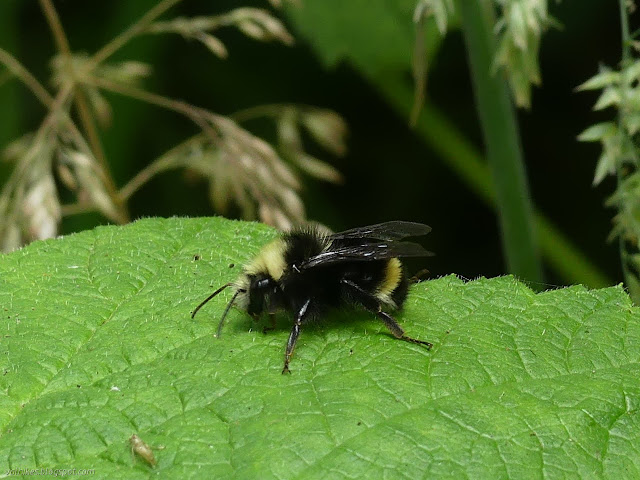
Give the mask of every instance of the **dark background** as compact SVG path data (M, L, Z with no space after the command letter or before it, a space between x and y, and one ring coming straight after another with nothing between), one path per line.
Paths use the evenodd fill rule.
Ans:
M348 155L342 160L320 155L341 169L347 182L340 187L306 178L302 195L310 219L318 220L336 230L394 219L414 220L430 224L434 229L424 244L438 255L427 263L433 275L456 273L469 278L505 274L496 218L407 126L407 119L397 113L353 66L344 61L331 69L324 68L304 39L291 28L298 41L293 48L253 41L229 28L219 35L231 53L227 60L216 59L202 45L174 36L145 36L134 40L112 60L136 59L152 64L155 72L143 85L148 90L199 105L221 114L264 103L295 102L330 108L343 115L350 127ZM578 2L550 2L551 14L563 25L544 34L540 56L543 85L534 89L531 111L519 111L519 125L533 200L536 206L615 282L622 280L616 243L607 243L613 212L602 205L616 187L612 178L595 188L591 185L600 145L579 143L575 137L589 125L614 116L613 111L591 112L597 93L576 93L574 88L596 73L600 63L616 67L621 55L618 3L610 1L585 0ZM154 158L196 131L190 122L176 114L108 93L114 112L113 125L103 133L103 143L117 183L121 186ZM428 96L481 151L482 140L476 114L461 32L451 31L429 69ZM94 52L157 2L148 0L100 2L64 0L54 2L74 50ZM37 1L4 0L0 10L0 46L11 52L43 82L49 75L49 61L56 48ZM129 204L132 217L184 215L189 216L214 215L208 201L207 183L184 175L182 171L172 171L155 178L136 194ZM19 133L37 129L45 111L25 88L13 82L0 86L0 148ZM267 2L186 0L170 11L170 16L220 13L243 4L268 8ZM106 221L97 215L81 215L64 219L62 233L85 229ZM551 272L546 272L549 284L564 283ZM273 133L257 124L258 131L267 135ZM4 165L0 178L9 171Z

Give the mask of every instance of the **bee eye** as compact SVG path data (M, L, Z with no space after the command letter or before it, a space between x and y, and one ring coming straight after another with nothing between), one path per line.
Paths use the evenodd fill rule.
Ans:
M270 279L266 278L268 279L263 279L257 282L256 284L256 288L260 288L261 289L267 287L268 287L271 282Z

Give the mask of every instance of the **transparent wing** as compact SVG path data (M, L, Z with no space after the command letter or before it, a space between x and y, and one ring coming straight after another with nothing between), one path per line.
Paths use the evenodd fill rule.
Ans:
M431 231L431 227L420 223L401 221L392 221L383 223L356 228L333 234L329 237L333 239L366 238L381 240L397 240L405 238L426 235Z
M400 257L421 257L434 255L433 253L426 250L420 245L410 242L389 241L385 242L366 243L351 245L337 246L308 259L297 266L298 270L307 270L316 267L329 265L344 262L379 260Z

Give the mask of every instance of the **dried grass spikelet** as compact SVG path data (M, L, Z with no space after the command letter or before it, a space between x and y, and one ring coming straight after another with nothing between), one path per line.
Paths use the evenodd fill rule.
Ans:
M229 18L240 30L248 36L257 40L266 41L276 40L291 46L294 42L292 35L287 31L283 24L266 10L248 7L242 7L229 12Z
M268 0L271 5L275 8L281 8L283 5L283 0ZM300 6L300 1L298 0L288 0L289 3L296 6Z
M338 156L343 156L347 150L345 139L347 134L347 125L343 118L335 112L327 109L313 108L306 108L300 112L300 121L314 140L325 149Z
M55 146L55 136L50 129L45 129L38 135L26 135L14 142L4 152L5 157L14 161L16 165L10 177L4 186L0 195L0 216L3 220L0 224L1 243L4 251L10 251L29 241L54 237L57 233L57 226L61 216L60 206L51 170L52 157Z
M228 51L226 47L222 41L216 37L210 34L202 32L198 32L193 35L193 38L199 41L204 45L214 54L220 58L225 59L228 57Z
M192 39L200 42L204 45L214 54L223 59L228 56L227 48L219 38L211 33L223 27L233 26L249 37L261 41L279 41L287 45L293 44L293 37L287 30L282 22L272 15L266 10L257 8L241 7L220 15L209 16L179 17L168 21L156 22L147 27L144 32L154 34L171 33L178 34L187 40Z
M20 228L16 222L7 223L2 231L2 237L1 252L10 252L16 250L22 246L22 232Z
M28 240L52 238L56 236L58 224L61 218L61 210L54 179L51 170L52 159L55 146L55 134L49 134L35 139L31 147L20 161L16 169L23 173L17 182L13 194L14 207L13 211L17 213L15 217L17 224L20 225Z
M501 16L496 22L494 30L497 37L497 48L494 60L494 71L504 67L515 100L518 106L529 108L531 97L531 85L539 85L541 81L538 58L542 32L550 26L558 26L557 22L549 15L547 6L548 0L513 0L506 2L498 2L501 9Z
M145 63L136 61L126 61L101 64L93 67L91 59L87 53L78 53L69 57L62 55L55 55L51 61L51 67L52 73L51 84L59 89L67 83L88 83L83 81L85 75L91 75L91 77L102 78L118 83L130 85L136 85L144 78L148 77L152 72L151 66ZM70 57L71 63L67 63Z
M299 167L302 170L310 176L332 183L337 184L342 183L344 179L341 173L336 168L325 162L311 155L301 152L296 157L296 163Z
M310 107L288 106L277 110L276 118L279 142L278 151L263 140L253 135L226 117L214 116L212 123L219 135L217 141L208 146L216 149L218 154L207 158L218 163L218 167L205 169L208 173L217 172L218 178L211 178L210 182L212 202L216 207L227 208L224 196L233 195L235 201L241 208L245 217L255 212L249 205L256 205L258 218L264 222L285 230L305 220L305 207L299 195L300 181L294 169L288 163L317 178L337 183L342 181L342 176L335 168L305 152L302 137L301 128L305 129L311 139L336 154L345 154L346 124L338 115L329 110Z
M304 126L311 138L328 150L337 155L343 155L346 151L345 139L347 130L346 123L338 114L329 110L308 107L301 109L294 107L289 107L283 110L277 121L277 131L280 149L287 158L304 172L316 178L334 183L341 183L343 178L339 171L331 165L311 155L305 151L302 138L301 126Z
M221 119L218 123L222 133L221 150L225 152L219 159L225 161L227 166L235 173L227 177L237 185L234 191L239 205L244 205L245 214L249 213L246 208L247 199L245 193L251 197L258 206L258 215L263 222L285 229L293 222L301 221L304 217L304 210L297 192L300 188L300 183L296 175L269 144L239 127L228 119Z
M22 202L22 212L27 221L27 225L29 239L44 239L56 237L58 224L61 219L61 212L53 175L47 173L40 176L29 185Z
M414 23L418 23L423 18L428 18L433 17L437 27L441 35L445 34L447 30L449 19L453 14L454 10L454 5L452 0L420 0L415 6L413 19Z
M14 249L33 240L55 237L62 217L62 208L54 175L55 172L61 184L76 194L80 206L92 206L114 221L118 220L118 211L107 191L101 169L82 138L71 134L65 127L65 120L58 123L52 121L36 135L28 134L13 142L3 152L5 158L14 161L16 165L9 179L4 186L0 195L0 216L3 220L0 224L0 244L5 251Z
M142 79L150 75L152 70L148 64L136 61L126 61L94 66L90 69L91 59L86 53L78 53L70 57L63 55L56 55L51 62L52 77L51 82L58 90L67 84L75 84L85 93L93 111L100 124L106 127L111 124L112 112L110 105L99 89L91 85L89 75L93 78L100 78L126 85L138 85Z
M209 154L210 160L207 162L210 166L208 170L212 173L209 177L209 194L211 202L215 210L223 214L228 212L229 206L234 194L233 185L236 182L234 169L227 167L228 161L219 158L227 153L220 151L213 151Z
M4 161L9 162L16 163L27 154L34 141L34 132L29 132L10 142L2 151L2 157Z
M90 154L86 153L66 147L59 147L57 157L59 165L60 178L68 188L76 193L79 203L84 204L90 204L94 206L106 217L115 222L118 222L119 216L118 210L107 190L103 180L102 173L95 159Z
M162 169L184 167L208 179L210 200L217 212L226 213L231 203L239 207L243 218L250 219L260 218L267 223L281 227L304 220L304 206L298 194L300 187L300 181L295 173L268 143L245 130L227 117L213 115L208 119L215 134L205 128L201 134L186 142L185 147L162 157Z

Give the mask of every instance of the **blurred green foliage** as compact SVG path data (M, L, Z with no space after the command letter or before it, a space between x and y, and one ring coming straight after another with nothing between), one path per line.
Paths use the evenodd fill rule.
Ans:
M492 197L474 194L487 188L480 153L483 149L465 53L455 16L443 41L434 22L426 24L426 47L429 71L424 116L428 121L414 132L407 125L413 94L411 67L414 37L412 18L415 0L339 2L302 0L286 4L286 19L296 39L295 46L256 43L231 28L220 33L230 55L225 61L212 55L202 44L173 36L143 36L135 39L114 55L113 61L140 60L152 65L154 73L144 84L145 89L226 114L264 103L298 103L330 108L345 116L350 128L349 155L336 164L345 179L343 186L307 181L302 196L310 217L337 229L392 219L420 220L435 227L428 247L439 255L430 263L433 275L455 272L468 277L505 273L495 214L485 203ZM534 203L555 233L562 232L587 269L572 278L549 270L548 283L584 282L595 286L607 281L595 268L617 281L621 278L616 248L606 243L611 215L602 205L606 192L591 189L590 180L598 153L595 146L577 144L575 137L590 121L590 99L573 95L573 89L594 73L600 60L613 65L619 57L617 8L595 1L552 3L552 14L564 29L549 31L542 39L540 57L543 86L533 90L532 111L517 113ZM106 93L114 113L111 125L101 131L101 139L116 184L120 187L162 153L197 132L185 118L143 103ZM94 52L156 4L153 0L89 4L76 0L55 3L73 52ZM50 77L49 62L57 51L38 3L4 0L0 6L0 47L11 52L40 80ZM150 215L211 215L206 182L177 170L159 175L132 197L129 207L132 218ZM25 89L11 80L0 85L0 149L18 134L37 128L45 112ZM217 14L242 6L269 8L268 1L220 1L188 0L174 7L168 17ZM101 216L86 214L64 218L62 232L77 231L105 221ZM252 131L274 141L277 133L267 121L248 122ZM457 167L438 160L459 155L472 157L480 163ZM443 134L431 140L425 130L443 129Z

